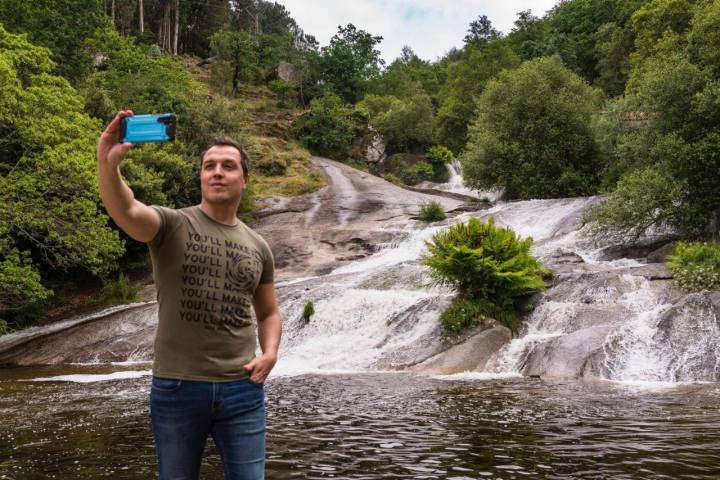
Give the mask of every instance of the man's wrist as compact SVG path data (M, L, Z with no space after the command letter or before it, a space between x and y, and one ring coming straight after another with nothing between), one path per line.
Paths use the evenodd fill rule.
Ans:
M277 361L277 350L272 351L272 350L268 351L264 351L262 355L264 357L269 360Z

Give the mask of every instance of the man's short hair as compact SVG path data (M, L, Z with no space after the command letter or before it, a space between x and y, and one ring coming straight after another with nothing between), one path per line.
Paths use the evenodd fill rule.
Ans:
M210 145L202 152L201 157L201 162L209 149L215 146L230 146L235 148L239 151L241 160L241 164L243 171L244 176L249 176L249 159L248 155L241 144L233 139L229 137L225 136L217 136L219 137L214 137Z

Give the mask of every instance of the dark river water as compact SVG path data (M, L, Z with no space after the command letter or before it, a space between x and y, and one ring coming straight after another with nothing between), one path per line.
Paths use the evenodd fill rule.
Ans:
M267 478L430 479L716 479L720 478L720 386L715 384L651 390L604 384L552 383L534 379L480 381L439 379L412 375L375 373L346 375L312 375L270 378L267 383L268 437ZM75 367L0 370L0 479L154 479L156 463L148 415L149 376L91 383L49 381L32 383L26 379L75 373L98 374L129 367ZM222 479L222 465L210 440L201 472L202 479ZM135 365L133 371L149 368Z

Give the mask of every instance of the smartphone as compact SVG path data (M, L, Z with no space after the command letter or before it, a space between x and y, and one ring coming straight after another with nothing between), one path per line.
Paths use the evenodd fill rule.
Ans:
M140 143L155 142L166 142L174 140L176 129L176 116L171 113L156 114L136 115L123 118L121 126L120 142Z

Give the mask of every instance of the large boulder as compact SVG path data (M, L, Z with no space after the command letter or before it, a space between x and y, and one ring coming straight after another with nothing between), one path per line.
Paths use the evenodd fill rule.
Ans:
M481 371L485 366L490 358L511 340L512 332L505 326L494 324L484 325L484 329L475 334L465 341L410 368L409 371L417 373L449 374L460 373L466 371Z

